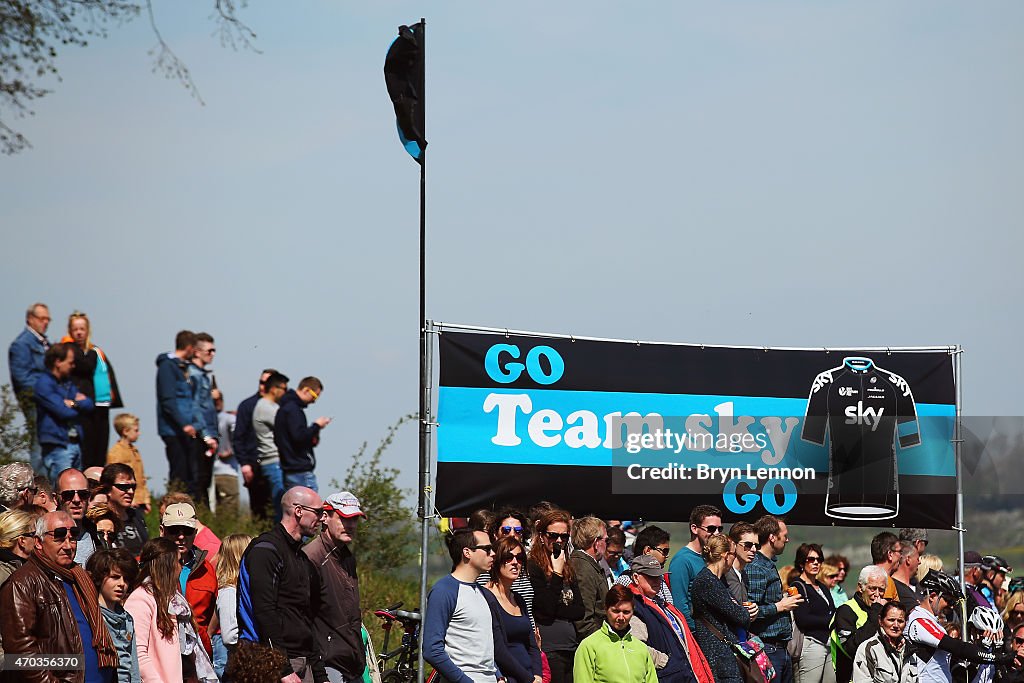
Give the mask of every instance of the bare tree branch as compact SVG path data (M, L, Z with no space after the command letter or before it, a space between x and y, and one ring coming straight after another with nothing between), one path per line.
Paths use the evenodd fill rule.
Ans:
M201 105L206 105L197 87L192 79L189 69L182 60L180 60L164 39L156 23L151 0L146 0L146 6L150 24L159 44L148 52L154 59L153 71L161 73L168 79L179 81L183 86Z
M216 0L213 13L211 17L217 25L217 29L214 34L218 36L222 46L237 50L240 46L260 54L260 50L255 47L256 33L247 25L240 20L237 15L237 6L235 0ZM239 6L244 7L248 4L242 0Z

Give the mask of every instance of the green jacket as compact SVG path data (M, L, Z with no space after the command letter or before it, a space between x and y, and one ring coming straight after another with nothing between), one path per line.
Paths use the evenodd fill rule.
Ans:
M645 644L634 638L629 631L623 638L616 635L605 621L598 631L585 638L579 645L575 655L573 670L573 683L657 683L658 679L654 663Z

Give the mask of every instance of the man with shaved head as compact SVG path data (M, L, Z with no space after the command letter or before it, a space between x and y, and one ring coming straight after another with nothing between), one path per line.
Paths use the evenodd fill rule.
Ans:
M239 638L271 646L283 653L287 660L281 670L281 683L312 683L328 680L314 633L313 590L320 592L316 569L302 551L303 538L318 534L325 517L323 502L318 493L307 487L294 487L285 492L281 499L282 519L273 529L260 535L250 543L241 560L238 588L238 616Z
M80 470L69 468L60 473L57 479L55 492L60 510L70 515L79 530L80 539L78 540L74 560L79 564L84 565L96 549L93 540L89 534L82 533L84 517L90 501L91 495L86 476Z
M48 512L38 519L36 526L36 548L25 564L15 571L0 590L0 628L5 652L9 655L77 655L83 667L85 681L112 681L119 662L117 654L100 610L96 589L90 577L74 560L78 529L72 517L63 511ZM37 670L20 672L19 681L34 681L76 680L74 671L52 671Z

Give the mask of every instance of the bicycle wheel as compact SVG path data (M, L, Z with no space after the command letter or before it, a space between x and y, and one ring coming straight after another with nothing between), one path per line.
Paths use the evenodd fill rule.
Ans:
M415 672L405 672L394 670L392 670L382 677L382 683L414 683L416 680L416 676Z

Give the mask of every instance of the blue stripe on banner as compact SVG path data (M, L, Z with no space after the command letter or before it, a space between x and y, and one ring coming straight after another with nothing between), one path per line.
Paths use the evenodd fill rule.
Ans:
M422 149L417 141L407 139L396 119L396 126L401 143L408 153L415 159L420 159L422 155Z
M910 420L898 424L897 429L898 436L902 438L916 433L918 432L918 420Z
M589 466L623 465L641 460L645 466L706 463L714 467L770 466L775 467L810 467L819 472L828 471L828 449L799 439L808 400L792 398L542 390L521 390L441 386L439 392L438 462L455 462ZM907 475L955 476L955 458L951 443L956 407L948 404L917 404L922 444L897 451L899 473ZM646 430L667 428L676 433L708 434L717 439L724 433L748 434L743 452L718 451L691 440L677 452L678 442L670 448L629 453L622 443L625 427L617 440L608 433L614 417L624 413L646 418Z

